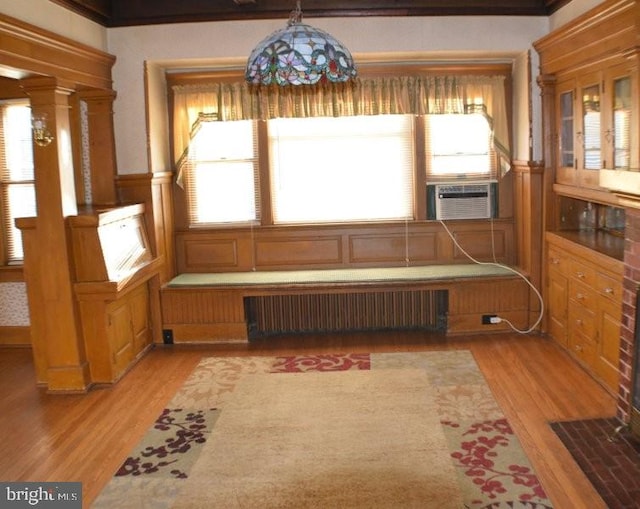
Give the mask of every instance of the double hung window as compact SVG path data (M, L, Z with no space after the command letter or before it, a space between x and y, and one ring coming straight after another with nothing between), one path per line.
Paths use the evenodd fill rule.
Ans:
M22 237L20 231L15 225L15 219L19 217L28 217L36 215L36 207L31 119L31 110L27 101L0 102L0 198L1 202L3 258L5 264L21 263L23 259Z
M469 114L451 114L429 115L425 116L425 133L427 180L446 180L457 179L461 177L476 178L487 178L495 175L496 162L491 140L491 129L485 116L479 113Z
M413 177L414 169L413 118L408 115L380 115L333 118L276 119L268 122L269 162L274 223L313 223L392 220L411 218L413 213Z
M188 198L190 223L196 225L252 222L259 219L259 207L258 192L259 182L256 121L245 120L227 122L207 121L201 122L190 146L190 153L185 174L185 181Z
M410 76L398 78L362 78L356 86L309 89L251 89L246 84L225 81L197 84L176 84L172 86L174 105L174 151L179 170L179 180L186 192L189 226L303 224L314 224L385 221L416 219L425 206L424 184L431 182L496 179L510 169L504 76Z

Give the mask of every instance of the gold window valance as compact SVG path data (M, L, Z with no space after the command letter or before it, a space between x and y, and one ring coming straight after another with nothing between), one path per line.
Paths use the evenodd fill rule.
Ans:
M454 75L450 76L420 76L360 78L352 82L314 86L282 87L260 87L241 82L212 82L204 84L177 84L172 87L174 106L174 154L177 165L187 155L189 143L200 121L213 118L221 121L323 116L328 117L389 114L411 114L418 115L467 112L481 108L489 120L492 127L496 151L500 155L502 172L506 171L510 163L505 76Z

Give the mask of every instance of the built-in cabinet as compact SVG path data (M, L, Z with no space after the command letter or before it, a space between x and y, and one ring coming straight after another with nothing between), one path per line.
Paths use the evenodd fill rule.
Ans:
M589 72L573 71L559 81L556 90L556 128L557 134L555 147L557 164L556 183L588 189L600 189L600 169L621 170L637 169L638 140L636 135L637 111L637 72L632 62L625 62L617 65L604 64L604 68Z
M153 332L159 328L154 323L154 313L158 308L158 296L160 260L152 256L146 232L143 205L132 205L91 211L68 219L75 262L75 291L78 302L85 349L92 383L112 383L118 380L132 364L153 342Z
M622 306L622 290L623 262L580 244L580 234L573 233L546 233L547 247L546 257L548 265L546 294L548 298L548 334L612 391L616 391L619 377L618 368Z
M640 115L638 100L638 54L637 37L640 20L640 5L637 0L606 0L590 11L534 43L540 57L541 74L538 81L542 88L543 107L545 172L544 215L544 293L546 313L544 331L567 351L596 378L613 392L618 392L624 267L625 209L624 193L640 195L640 189L630 189L622 183L617 190L605 183L613 178L627 182L618 176L633 174L640 176L638 126Z

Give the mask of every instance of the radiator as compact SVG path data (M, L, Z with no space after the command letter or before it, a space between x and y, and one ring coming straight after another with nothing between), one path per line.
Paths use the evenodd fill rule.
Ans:
M446 290L411 291L370 293L264 296L247 298L245 303L250 337L258 337L272 334L298 332L352 331L372 330L423 329L433 331L446 331L446 320L448 297Z

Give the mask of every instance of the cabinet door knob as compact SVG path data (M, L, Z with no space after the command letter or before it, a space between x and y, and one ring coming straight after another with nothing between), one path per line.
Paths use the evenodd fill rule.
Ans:
M551 261L551 264L558 265L559 263L559 259L557 258L553 258L549 261Z
M576 298L579 300L584 300L584 295L581 293L577 293Z
M611 288L608 287L604 289L605 293L609 294L613 294L614 292L615 291Z
M576 271L576 276L581 279L585 278L584 277L584 273L579 271L577 273Z

